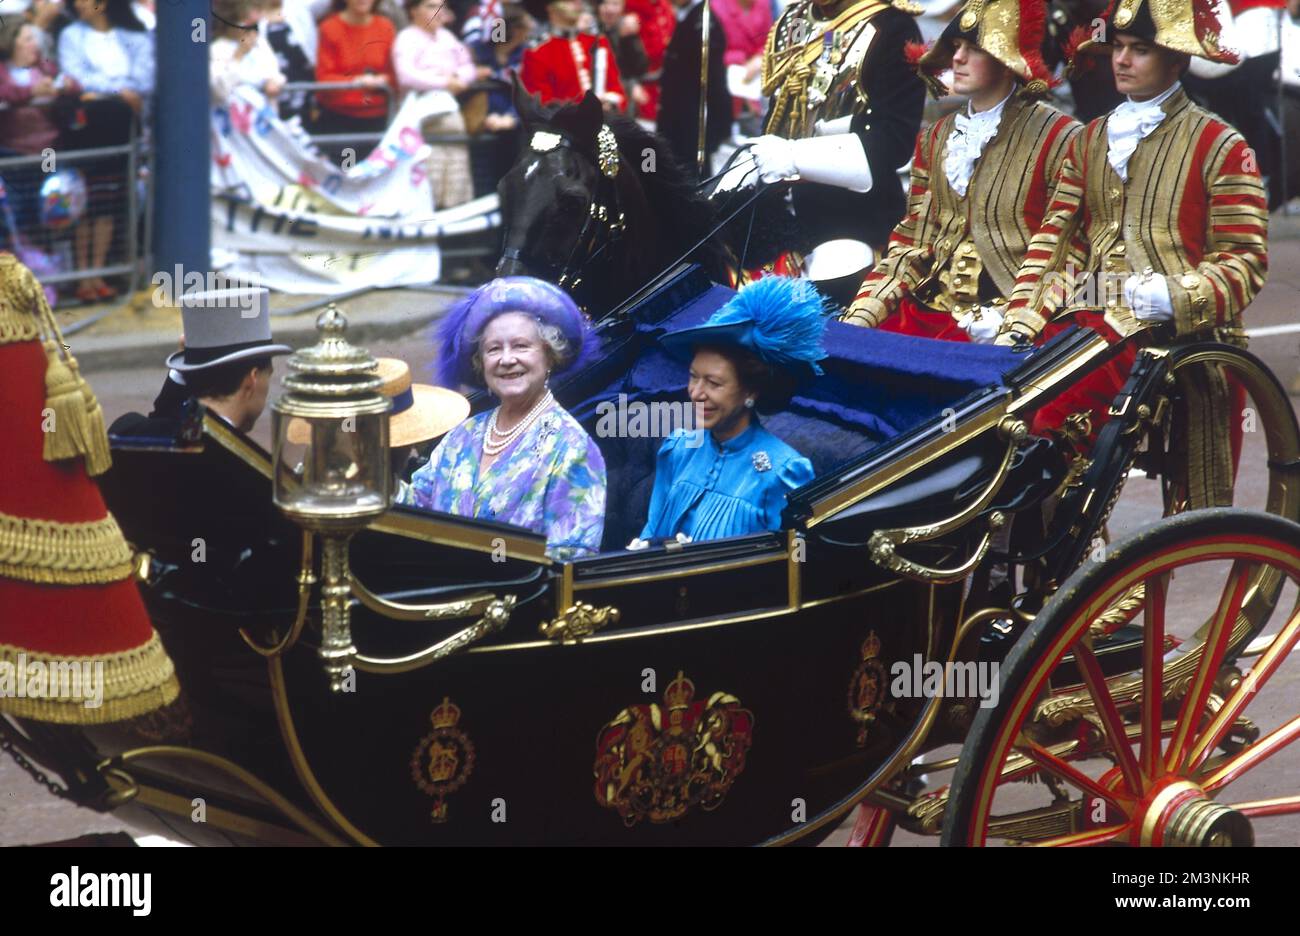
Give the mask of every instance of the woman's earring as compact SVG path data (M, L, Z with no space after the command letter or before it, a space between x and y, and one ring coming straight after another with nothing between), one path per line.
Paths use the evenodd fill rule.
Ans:
M745 406L750 409L754 408L755 404L755 398L746 398L745 402Z

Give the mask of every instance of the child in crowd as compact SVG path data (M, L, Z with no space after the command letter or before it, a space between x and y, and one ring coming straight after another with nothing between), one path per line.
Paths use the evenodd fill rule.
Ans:
M454 95L462 95L479 75L470 53L450 29L455 17L443 0L407 0L406 8L411 24L398 34L393 47L393 62L399 88L403 93L441 91ZM435 205L440 208L461 204L473 196L467 143L434 143L429 167ZM422 127L427 135L466 134L466 127L459 107L449 112L429 118Z
M483 132L471 145L474 190L477 195L488 194L496 190L497 183L510 167L520 144L521 131L511 95L511 78L520 69L526 44L535 27L535 22L518 3L506 3L502 10L504 30L498 28L496 38L505 41L494 41L491 32L482 41L470 43L470 50L476 63L486 69L486 77L500 83L488 93L487 113L482 126Z
M213 38L210 50L210 87L214 105L224 105L236 88L247 85L256 88L272 99L278 96L286 81L272 49L261 36L250 0L214 0Z
M274 54L280 71L288 82L312 82L315 76L314 68L309 55L297 32L287 20L282 0L258 0L254 11L259 20L259 25L263 38ZM285 120L304 115L306 105L307 91L292 91L281 94L279 102L280 117Z

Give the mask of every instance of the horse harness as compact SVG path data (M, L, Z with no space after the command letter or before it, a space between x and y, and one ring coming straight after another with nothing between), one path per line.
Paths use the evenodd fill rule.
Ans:
M616 181L620 166L620 155L615 135L607 124L602 124L597 136L599 181L597 189L590 202L582 228L562 267L558 270L557 285L572 291L578 288L587 265L612 243L620 239L625 229L625 219ZM545 153L562 146L580 152L568 135L547 131L534 131L529 146L534 152ZM539 271L552 266L532 259L520 248L505 248L503 258L517 261Z

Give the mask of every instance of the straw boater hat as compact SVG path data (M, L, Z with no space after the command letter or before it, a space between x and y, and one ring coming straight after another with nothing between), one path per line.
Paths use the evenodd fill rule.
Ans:
M394 358L379 358L378 374L383 382L378 391L393 401L389 417L389 448L407 448L439 437L458 425L470 414L470 403L463 395L446 388L412 382L410 368L404 361ZM295 444L307 444L311 435L305 421L295 418L290 424L287 434L289 441Z
M150 713L176 700L179 689L172 664L148 618L133 576L133 554L91 477L111 466L101 408L65 346L39 282L13 255L0 253L0 452L0 661L12 679L21 663L29 673L25 697L0 691L0 713L63 724L96 724ZM84 684L81 697L60 697L51 686L33 692L36 674L70 673L69 664L102 665L102 701L88 708Z
M1093 31L1085 27L1078 27L1071 36L1071 68L1087 67L1088 59L1081 57L1110 53L1109 37L1116 33L1133 35L1168 50L1225 64L1237 63L1238 55L1219 46L1222 28L1211 0L1167 0L1154 4L1147 0L1112 0L1102 16L1106 29Z
M186 347L167 358L167 366L183 374L262 356L293 353L291 347L273 342L270 323L269 292L265 287L245 287L184 294L180 300Z
M951 66L957 40L963 39L979 47L1013 72L1022 84L1022 93L1029 96L1045 96L1055 83L1042 55L1047 17L1046 0L969 0L932 46L918 54L914 45L909 51L923 80L937 97L949 92L938 77Z

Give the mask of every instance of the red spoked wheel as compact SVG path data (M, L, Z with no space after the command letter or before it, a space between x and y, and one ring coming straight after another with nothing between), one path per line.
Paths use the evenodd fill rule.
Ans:
M1103 561L1086 564L1071 576L1021 637L1000 669L996 703L979 711L961 755L944 813L943 844L1130 845L1253 845L1256 819L1290 815L1300 839L1300 744L1300 654L1291 655L1300 643L1300 525L1273 515L1219 508L1173 516L1110 547Z

